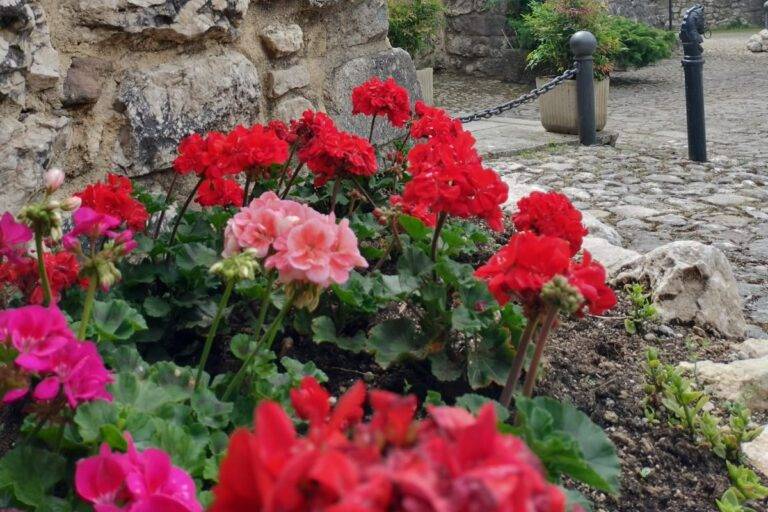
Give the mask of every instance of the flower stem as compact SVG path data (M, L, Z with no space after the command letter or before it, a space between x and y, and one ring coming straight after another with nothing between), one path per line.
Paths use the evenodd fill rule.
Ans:
M95 275L90 276L81 318L78 333L78 339L85 340L88 325L89 325L96 293L98 282L98 277Z
M276 189L278 191L281 189L286 177L290 163L294 156L299 144L295 143L291 145L289 156L281 169L279 178L278 183Z
M293 304L293 298L287 300L280 312L274 320L267 331L257 343L256 347L248 356L225 390L221 401L227 401L235 390L239 387L245 377L246 372L248 368L252 364L259 352L259 348L263 346L270 349L279 328L285 316Z
M264 296L261 302L259 314L255 330L254 331L256 336L260 336L262 328L263 328L271 297L271 289L276 279L277 275L275 272L270 272Z
M368 139L369 143L372 143L376 119L376 115L375 114L372 118Z
M547 338L556 319L558 311L557 307L549 305L546 310L543 322L537 338L535 352L524 383L523 394L530 399L532 395L538 369L543 353L544 348L546 344Z
M377 207L376 203L370 194L362 185L355 176L351 176L352 181L358 190L362 193L373 208Z
M337 177L334 181L334 183L332 191L330 209L329 213L334 213L336 206L337 202L337 198L341 185L342 181L340 177Z
M165 218L166 212L179 176L175 171L173 178L166 195L163 208L158 219L154 234L153 235L153 239L157 239L159 235L162 224Z
M431 246L431 258L433 262L436 262L437 256L438 243L439 241L441 232L447 219L447 215L445 212L441 212L438 217L437 223L435 229Z
M195 390L197 389L201 380L203 371L206 364L221 320L230 298L235 282L233 279L228 280L223 294L219 303L217 311L212 324L209 330L199 364L195 381Z
M251 173L247 173L246 176L246 180L244 188L243 199L242 206L244 207L248 204L249 200L249 191L250 185L252 181L252 177ZM256 188L254 183L254 189Z
M49 306L52 301L52 293L46 267L44 261L44 254L42 230L39 226L35 225L34 228L37 256L38 270L41 286L43 293L43 306Z
M175 221L171 234L169 241L169 245L173 245L175 242L176 235L180 224L185 214L195 195L202 184L205 178L201 177L185 201Z
M285 199L288 195L288 194L295 182L300 172L304 165L303 163L298 166L288 182L285 189L281 195L281 199Z
M540 315L538 315L528 321L519 343L519 345L504 388L500 397L500 402L505 408L509 408L516 386L522 372L522 369L527 351L529 345L540 319Z

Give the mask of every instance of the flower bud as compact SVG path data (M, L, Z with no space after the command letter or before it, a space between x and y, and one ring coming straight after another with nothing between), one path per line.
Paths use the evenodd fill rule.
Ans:
M542 287L541 297L544 302L558 308L562 312L566 314L571 314L577 311L583 302L583 298L577 289L571 285L565 277L557 275Z
M78 196L73 196L66 199L61 202L61 209L64 211L71 212L75 211L81 207L82 201Z
M48 194L52 193L59 189L63 183L65 179L65 174L61 169L57 168L52 168L45 173L44 178L45 187Z

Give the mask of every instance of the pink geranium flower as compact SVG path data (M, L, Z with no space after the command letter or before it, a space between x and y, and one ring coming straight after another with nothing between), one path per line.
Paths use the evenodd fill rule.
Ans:
M26 244L33 238L33 233L31 229L25 225L17 222L12 214L6 212L0 219L0 257L5 256L12 261L17 261L20 255L24 252Z
M130 434L126 433L125 437L128 442L128 449L126 454L112 452L106 444L102 446L98 455L80 460L77 464L75 478L75 487L81 498L92 504L97 512L201 512L202 508L196 498L196 491L194 481L185 471L173 465L168 454L161 450L153 448L140 452L136 449Z
M121 224L121 220L116 217L98 212L88 207L80 207L73 215L74 228L64 237L63 244L68 248L74 247L78 243L77 238L84 235L93 240L98 239L104 236L112 235L112 237L118 236L112 231Z
M54 354L74 338L65 318L56 307L45 307L32 305L24 307L0 312L0 340L11 344L19 353L15 361L18 366L27 371L38 373L48 371L52 368L51 360Z
M81 403L96 400L112 401L112 396L105 387L113 381L112 376L106 368L93 342L82 342L72 339L67 345L53 355L50 361L52 376L46 378L39 383L34 391L33 396L36 400L47 401L54 399L62 389L70 406L74 409Z

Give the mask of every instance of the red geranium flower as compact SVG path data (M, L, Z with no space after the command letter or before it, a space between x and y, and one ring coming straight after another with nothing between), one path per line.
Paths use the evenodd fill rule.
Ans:
M44 299L37 266L37 259L30 256L26 256L15 262L6 262L0 266L0 283L11 286L19 290L31 304L42 304ZM78 277L80 269L78 261L74 254L65 251L56 253L45 253L43 258L50 284L53 302L58 302L62 292L78 283Z
M299 151L299 157L315 175L315 186L318 187L337 177L345 174L369 177L376 173L377 169L376 153L373 147L367 140L355 135L332 128L324 128L317 132L309 143Z
M570 284L576 288L585 300L577 314L582 316L586 307L591 315L600 315L616 306L617 300L614 292L606 283L606 271L601 264L593 260L591 254L585 250L581 262L572 262L567 276Z
M518 212L513 218L516 228L521 231L531 231L538 234L559 237L570 243L571 255L576 255L581 248L584 236L588 234L582 223L582 214L576 209L565 195L555 192L544 193L540 192L533 192L528 196L521 199L517 202Z
M277 135L274 130L257 124L249 129L239 125L227 135L227 149L229 153L228 158L232 167L230 174L236 174L245 170L254 170L262 172L268 171L272 165L283 165L288 158L288 143Z
M530 232L521 232L512 236L507 244L490 259L487 263L476 270L475 275L488 282L489 289L501 306L514 297L521 302L528 312L536 311L539 307L542 287L557 275L567 275L570 263L570 250L567 242L559 238L546 236L540 236Z
M362 114L370 116L386 116L392 125L396 127L402 127L411 117L410 101L408 91L402 87L390 76L384 83L377 77L373 77L367 82L355 88L352 93L353 114Z
M197 191L196 202L202 206L206 207L215 206L241 206L243 203L244 190L238 183L231 179L219 178L205 179Z
M414 120L411 126L411 134L415 139L424 138L429 138L442 135L456 136L464 131L462 124L459 120L451 118L443 109L426 105L423 101L419 100L415 106L416 120Z
M318 134L328 130L333 131L337 131L335 124L331 118L324 113L308 110L303 113L301 119L290 121L290 130L292 135L302 148L307 146Z
M97 183L88 185L82 192L74 194L82 200L82 206L90 208L99 213L116 217L127 224L130 229L138 232L144 229L149 218L149 214L143 204L132 197L133 188L131 181L127 178L108 173L106 183Z

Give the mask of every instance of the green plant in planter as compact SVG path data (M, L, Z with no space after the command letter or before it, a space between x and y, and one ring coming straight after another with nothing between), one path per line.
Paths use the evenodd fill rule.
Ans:
M569 40L574 33L581 30L587 30L594 34L598 42L598 47L594 55L595 69L595 77L599 79L605 78L610 74L621 51L621 42L605 6L597 0L548 0L540 4L533 5L529 14L523 16L524 24L531 32L537 47L528 55L528 67L543 75L559 74L573 66L574 58L570 51Z
M659 29L619 16L611 16L611 22L612 28L617 34L620 40L622 48L616 60L617 66L623 68L634 68L646 66L660 60L670 57L677 41L675 33Z
M430 39L436 35L441 23L441 15L443 11L443 5L441 0L388 0L390 25L389 30L389 36L392 46L403 48L413 57L426 47Z

